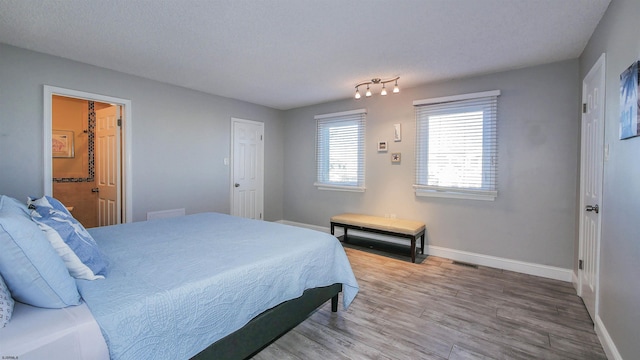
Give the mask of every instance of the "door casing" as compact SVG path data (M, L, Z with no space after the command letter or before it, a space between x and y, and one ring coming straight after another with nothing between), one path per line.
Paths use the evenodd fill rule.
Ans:
M52 96L56 95L119 105L123 107L122 130L121 146L122 146L122 197L122 214L123 222L133 222L132 189L132 155L131 151L132 147L131 137L132 111L132 105L131 100L64 88L47 85L44 85L43 90L44 95L43 114L43 142L44 182L43 191L44 195L52 196L53 192L52 181Z

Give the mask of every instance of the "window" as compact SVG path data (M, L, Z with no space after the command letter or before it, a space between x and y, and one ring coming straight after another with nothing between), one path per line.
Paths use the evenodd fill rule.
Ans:
M414 186L417 196L427 196L448 197L481 200L494 200L497 195L496 179L497 175L497 100L500 90L431 99L414 101L416 117L417 140L416 145L416 182Z
M365 121L366 113L364 109L321 115L315 117L317 123L316 138L317 179L314 185L323 190L364 191L364 157Z

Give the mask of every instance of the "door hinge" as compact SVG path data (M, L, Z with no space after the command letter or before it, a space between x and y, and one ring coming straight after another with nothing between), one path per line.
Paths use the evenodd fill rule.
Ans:
M261 142L263 139L263 135L261 135L260 138Z
M583 113L587 113L587 103L583 103L582 106L582 111Z
M121 127L122 125L122 120L120 117L117 121L117 126Z
M579 270L583 270L583 260L579 260Z
M260 213L259 216L260 219L262 219L262 213Z

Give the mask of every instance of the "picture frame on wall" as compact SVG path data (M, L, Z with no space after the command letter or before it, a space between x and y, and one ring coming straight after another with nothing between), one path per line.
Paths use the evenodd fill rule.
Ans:
M640 68L640 61L636 61L623 72L620 76L620 124L619 129L620 139L627 139L640 135L640 101L638 97L640 84L639 74Z
M63 130L52 130L52 157L57 158L74 158L75 154L74 149L74 135L73 131Z
M401 161L401 153L392 153L391 156L391 160L392 164L399 164Z
M388 150L387 141L379 141L377 147L378 152L386 152Z

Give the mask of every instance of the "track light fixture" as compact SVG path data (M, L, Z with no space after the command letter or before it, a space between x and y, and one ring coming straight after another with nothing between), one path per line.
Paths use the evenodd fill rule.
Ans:
M382 84L382 88L380 94L383 96L387 95L387 91L385 85L387 83L391 82L395 82L395 84L392 93L399 93L398 81L399 77L389 79L385 80L378 78L374 78L369 81L365 81L360 83L355 86L356 90L355 95L355 99L360 99L361 95L359 91L359 87L366 85L367 89L365 95L367 97L373 96L370 89L370 85L375 84Z

